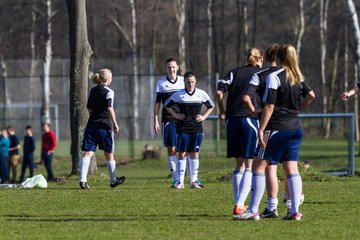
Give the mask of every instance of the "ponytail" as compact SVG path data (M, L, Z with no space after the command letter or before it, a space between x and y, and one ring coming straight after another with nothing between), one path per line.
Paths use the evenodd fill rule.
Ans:
M100 76L99 73L97 73L92 76L92 81L93 83L99 85L97 84L101 84Z
M290 85L294 85L298 84L305 79L299 67L298 60L298 59L295 48L291 45L284 45L279 48L279 49L277 53L277 57L280 64L282 64L285 71L287 80L290 84Z
M93 83L99 85L99 84L103 84L108 78L109 74L111 74L111 71L108 69L101 69L98 73L94 74L91 79Z
M263 54L260 49L256 48L250 48L248 51L247 55L247 59L248 63L249 64L253 66L256 66L259 60L261 60L263 56Z

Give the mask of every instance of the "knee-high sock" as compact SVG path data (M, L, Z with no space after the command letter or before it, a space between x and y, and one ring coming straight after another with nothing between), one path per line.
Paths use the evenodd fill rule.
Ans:
M265 190L266 184L265 175L264 173L260 173L254 172L253 175L252 180L251 193L251 197L250 201L249 208L252 213L258 213L260 203Z
M267 198L267 209L270 211L275 211L273 210L277 209L278 203L278 198Z
M240 183L239 191L239 195L237 204L239 208L244 208L244 205L247 197L251 189L252 175L253 175L251 170L250 168L246 168L244 173L242 179Z
M239 189L241 181L243 177L244 172L239 170L235 169L232 176L232 182L233 192L235 204L237 204L239 196Z
M184 159L178 159L178 170L179 180L181 184L184 184L184 180L186 168L186 162L187 162L186 158Z
M291 174L287 176L288 178L289 189L291 202L291 208L290 213L294 214L295 213L299 211L299 208L302 190L302 180L300 174Z
M80 161L80 182L87 182L87 178L90 162L91 158L87 157L82 157Z
M200 160L196 157L190 157L190 165L189 163L190 171L190 181L192 182L196 182L194 181L198 180L199 161Z
M110 177L110 183L115 183L116 181L116 164L115 160L107 160L106 163L109 173Z
M177 163L178 160L176 155L172 155L174 156L168 156L168 167L174 181L178 181Z

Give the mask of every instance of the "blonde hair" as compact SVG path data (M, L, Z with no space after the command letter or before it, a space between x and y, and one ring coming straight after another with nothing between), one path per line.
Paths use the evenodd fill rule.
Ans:
M108 75L112 73L111 72L109 69L101 69L98 73L94 74L91 79L94 84L102 84L108 79Z
M261 59L262 59L263 55L262 51L260 49L256 48L250 48L248 51L247 55L247 59L248 63L252 65L252 66L256 66L258 61Z
M297 54L295 48L291 45L282 45L279 49L277 53L277 57L279 62L283 67L285 71L287 80L290 84L290 85L294 85L298 84L305 79L299 67Z

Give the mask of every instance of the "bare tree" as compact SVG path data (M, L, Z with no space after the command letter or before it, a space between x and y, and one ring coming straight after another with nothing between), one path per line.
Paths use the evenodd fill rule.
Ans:
M2 116L3 120L3 126L6 126L7 124L7 118L8 118L7 114L6 107L10 102L10 100L7 89L7 65L4 59L3 55L1 55L0 57L1 65L0 63L1 68L1 72L2 84L0 93L2 93L2 98L1 100L3 104L3 112Z
M297 34L296 43L296 48L298 56L300 56L301 45L302 39L304 33L305 25L304 8L303 0L299 0L299 29Z
M33 0L31 11L31 24L30 41L31 57L30 76L29 81L30 79L29 90L29 100L30 104L33 103L34 99L35 74L36 68L36 24L37 16L36 9L35 4L36 6L36 0ZM29 109L29 118L31 118L33 113L33 109L31 106Z
M207 9L208 26L208 30L207 49L207 61L208 69L207 73L208 77L208 93L211 93L212 91L212 81L211 83L212 77L212 46L213 32L212 13L212 8L213 0L208 0Z
M186 10L186 0L176 0L174 6L173 4L174 8L175 15L179 25L178 27L178 31L179 51L179 57L180 67L181 71L186 71L186 51L185 30Z
M52 57L52 28L51 19L53 15L52 9L51 0L46 0L47 11L46 18L47 23L46 28L45 56L44 59L42 75L41 80L42 92L41 97L42 95L41 108L41 125L45 123L50 123L50 72Z
M245 52L249 49L249 45L248 28L248 14L247 1L245 0L243 0L243 5L242 3L243 11L243 34L244 44Z
M88 112L86 108L90 60L92 53L91 47L88 41L86 11L86 4L85 0L67 0L68 15L69 21L69 32L70 54L70 118L71 140L72 169L71 174L77 174L79 161L81 156L81 152L80 148L83 137L83 135L88 117Z

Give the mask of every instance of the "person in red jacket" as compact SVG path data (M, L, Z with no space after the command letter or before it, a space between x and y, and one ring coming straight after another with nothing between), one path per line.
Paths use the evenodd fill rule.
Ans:
M54 179L54 176L52 168L52 160L54 152L56 145L56 138L54 132L51 131L49 123L44 123L42 127L43 132L42 136L42 140L41 157L44 163L47 173L47 179L50 181Z

